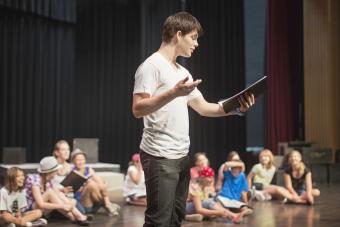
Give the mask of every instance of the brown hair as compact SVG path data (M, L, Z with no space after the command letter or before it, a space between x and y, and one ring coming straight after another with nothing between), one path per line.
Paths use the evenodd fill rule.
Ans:
M201 152L197 152L196 154L195 152L194 159L195 164L196 163L200 155L201 156L205 156L208 161L208 166L210 166L210 163L208 158L206 154L207 153Z
M199 36L203 34L203 30L200 23L199 22L195 17L188 13L184 11L174 14L169 16L165 21L163 25L162 40L164 42L169 43L174 35L180 30L183 36L191 32L192 31L197 30Z
M261 158L261 156L268 156L270 160L267 166L266 165L266 169L270 169L273 165L273 158L274 160L272 152L268 149L265 149L261 151L259 155L259 161Z
M5 180L5 187L9 192L10 193L14 191L16 188L18 191L22 191L24 187L25 186L19 187L18 186L16 180L18 172L22 172L24 175L25 177L25 172L21 169L17 167L11 167L11 168L7 170L7 172Z
M236 155L240 156L239 155L237 151L232 151L230 152L229 152L227 157L227 161L232 161L233 157Z

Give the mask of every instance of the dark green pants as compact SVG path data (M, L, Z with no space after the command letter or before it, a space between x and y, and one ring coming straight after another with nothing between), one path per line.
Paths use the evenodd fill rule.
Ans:
M147 196L147 208L145 212L145 222L144 227L173 227L181 226L181 223L185 215L185 210L190 178L189 160L188 156L178 159L170 159L155 157L142 151L140 153L145 176L145 180Z

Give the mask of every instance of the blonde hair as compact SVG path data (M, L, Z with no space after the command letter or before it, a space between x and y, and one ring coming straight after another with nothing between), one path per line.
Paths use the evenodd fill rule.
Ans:
M268 169L272 168L273 164L273 156L272 152L268 149L265 149L261 151L259 155L259 160L261 164L261 157L264 156L268 156L269 158L269 162L267 166L266 165L266 169Z
M290 166L292 167L290 161L290 159L293 154L297 154L300 158L301 162L300 160L300 164L297 169L298 171L299 177L301 177L304 173L306 167L302 160L302 156L300 152L296 150L291 150L293 151L289 152L288 157L288 161Z
M17 175L20 171L21 172L25 175L25 172L21 169L17 167L11 167L11 168L7 170L7 172L5 180L5 187L8 191L10 193L14 191L16 188L18 191L22 191L24 187L25 186L19 187L18 186L16 181Z

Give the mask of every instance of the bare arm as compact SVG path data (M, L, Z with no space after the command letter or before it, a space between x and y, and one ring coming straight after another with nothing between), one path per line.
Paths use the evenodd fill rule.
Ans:
M245 166L243 162L237 161L227 161L226 163L225 161L224 167L224 171L228 171L230 167L231 168L236 167L240 167L242 168L242 172L246 171L245 170Z
M133 95L132 112L136 118L140 118L156 111L177 97L181 96L185 96L189 94L197 87L201 80L197 80L190 83L186 83L190 77L186 77L186 78L180 81L171 89L159 95L151 97L149 93L137 93Z
M131 171L133 170L128 171L128 174L130 178L133 182L134 184L138 185L140 181L142 174L142 166L140 162L139 161L136 167L136 169L138 171Z
M284 181L286 189L292 194L296 196L298 196L292 185L292 183L291 178L289 174L284 173L283 176L284 174Z
M230 115L233 115L233 113L225 113L223 109L219 104L215 103L210 103L205 100L203 96L200 96L192 100L188 103L191 108L192 108L198 113L202 116L209 117L218 117Z
M312 177L311 172L310 172L306 174L305 178L306 192L311 195L312 193Z
M247 192L243 191L241 193L241 201L245 203L248 203L248 197Z
M221 165L218 171L218 176L216 185L215 189L216 187L216 191L220 191L222 188L223 180L224 176L223 173L224 165Z
M210 103L205 100L203 96L201 96L194 99L189 102L189 106L191 107L198 113L202 116L211 117L219 117L223 116L234 115L238 113L234 111L228 112L230 113L225 113L224 109L218 104L216 103ZM251 106L255 104L255 99L253 95L245 95L244 99L242 96L239 100L240 106L239 110L243 113L248 111Z
M252 187L252 180L255 175L253 172L249 172L248 177L247 175L247 180L249 188L251 189Z

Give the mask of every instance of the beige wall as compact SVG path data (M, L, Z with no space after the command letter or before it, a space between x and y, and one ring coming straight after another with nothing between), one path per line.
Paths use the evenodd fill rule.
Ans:
M334 149L340 149L340 44L340 0L304 0L304 75L305 97L305 134L306 140L319 143L321 146L330 147Z

